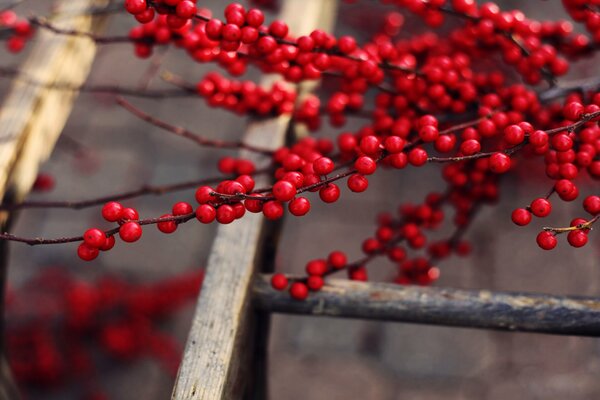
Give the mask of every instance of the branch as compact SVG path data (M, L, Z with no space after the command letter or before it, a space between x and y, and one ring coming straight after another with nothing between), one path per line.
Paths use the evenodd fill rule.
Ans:
M121 97L117 97L117 104L118 104L131 113L141 119L166 131L170 132L176 135L190 140L202 146L217 148L238 149L243 149L262 154L271 155L273 151L240 142L236 142L210 139L201 136L186 129L185 128L173 125L158 119L146 113Z

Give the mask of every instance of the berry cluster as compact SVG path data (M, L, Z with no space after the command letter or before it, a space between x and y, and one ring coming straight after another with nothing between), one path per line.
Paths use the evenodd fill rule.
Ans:
M319 96L309 95L297 103L296 91L279 82L266 90L249 81L223 77L214 71L192 87L210 105L242 114L259 115L289 114L315 132L321 127L323 114L332 126L343 128L336 137L307 136L275 151L238 146L271 157L271 167L259 172L272 174L273 186L255 189L255 166L250 161L225 157L218 162L218 170L227 176L212 186L200 186L195 193L197 208L186 202L175 203L170 213L151 220L139 220L137 212L112 201L104 206L103 218L120 226L107 232L93 227L84 233L78 252L81 259L90 260L113 246L115 233L128 243L140 239L143 225L154 224L164 233L173 233L179 224L195 218L204 223L231 223L252 211L273 220L282 218L286 211L295 216L304 216L311 210L311 193L325 204L339 201L341 181L355 194L368 190L370 177L382 169L410 169L438 163L446 188L441 195L433 191L420 205L400 205L399 217L380 218L375 236L363 242L364 259L349 264L344 254L336 251L326 260L313 260L305 278L288 282L284 275L274 275L273 286L280 290L289 288L293 297L300 299L323 285L323 276L346 269L352 279L367 279L366 262L383 254L398 265L397 283L429 284L438 277L437 262L453 253L466 254L469 246L461 237L481 205L494 203L500 195L499 178L525 164L541 165L553 190L512 213L512 220L521 227L530 224L534 216L542 218L551 214L553 195L564 201L576 201L585 178L600 179L600 95L598 82L556 86L556 80L568 71L570 62L595 49L585 34L575 34L567 21L539 21L527 18L520 10L505 11L492 2L479 5L473 0L382 0L393 9L384 16L380 30L359 44L351 35L338 37L319 30L295 38L283 21L266 22L263 12L234 3L227 6L222 20L187 0L126 0L125 7L140 23L128 35L139 57L148 57L156 45L180 47L195 63L213 62L232 76L240 76L251 66L293 83L321 79L329 83ZM598 218L598 195L588 195L582 202L591 219L574 219L568 228L543 228L536 241L544 249L556 247L556 235L566 233L569 244L581 248L588 240L588 233ZM598 0L564 1L565 8L578 21L583 21L597 42ZM444 36L427 31L401 36L405 18L397 9L422 17L430 29L449 21ZM437 228L450 219L456 234L441 240L434 235ZM202 146L225 147L220 141L197 140ZM345 127L349 117L363 121L359 127Z
M1 12L0 13L0 32L2 36L7 35L8 37L6 41L6 48L13 53L18 53L23 50L27 42L33 35L34 31L29 21L25 19L19 19L15 13L11 10L6 10Z
M197 93L206 99L208 104L213 107L221 107L239 114L252 114L260 116L290 114L293 110L296 97L296 92L286 87L283 83L279 82L275 83L269 91L263 88L251 81L242 81L230 80L215 72L206 75L196 86Z
M109 357L118 362L129 362L142 358L149 358L158 362L166 372L175 376L181 356L180 344L174 339L159 330L156 326L183 305L196 298L202 281L202 273L185 273L152 284L135 284L113 277L104 277L92 283L73 277L63 269L46 268L29 280L17 290L9 290L7 297L7 330L6 335L8 360L17 382L22 384L59 387L72 382L83 383L84 390L99 396L96 365L102 362L97 356Z

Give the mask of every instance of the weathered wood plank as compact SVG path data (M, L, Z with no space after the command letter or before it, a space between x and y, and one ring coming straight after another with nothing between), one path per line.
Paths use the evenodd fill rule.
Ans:
M57 81L77 88L86 80L97 48L91 39L54 34L42 29L37 35L29 56L20 69L23 76L31 78L43 85L32 85L16 76L9 93L0 110L0 200L9 192L11 200L19 201L27 194L37 175L38 165L48 157L70 114L77 92L47 88ZM90 0L76 1L62 0L57 5L55 15L52 19L53 24L63 28L84 31L96 31L104 25L105 17L91 17L80 14L90 7L107 4L107 0ZM69 17L60 17L67 13Z
M270 287L270 275L261 275L256 281L253 292L255 306L263 311L305 315L368 319L461 327L568 335L591 336L600 336L600 298L556 296L542 294L495 292L484 290L466 290L432 287L404 286L391 284L358 282L343 280L329 280L321 291L312 294L304 301L295 301L285 292L277 292Z
M177 400L200 399L242 399L247 389L247 379L250 374L249 367L253 354L253 333L256 323L254 312L250 307L250 292L257 261L261 257L265 227L263 216L252 214L228 226L220 226L212 249L202 290L187 341L183 359L174 388L172 398ZM285 0L280 17L290 25L290 31L296 34L307 34L318 26L326 28L332 26L337 0ZM287 115L275 119L252 123L246 132L245 141L258 147L275 149L283 145L290 121ZM269 164L269 159L252 154L242 153L244 157L253 160L259 168ZM268 86L280 78L268 75L261 84ZM258 187L270 184L266 178L257 178Z
M43 85L32 85L16 76L0 111L0 201L7 203L19 202L24 199L31 188L37 175L39 164L49 156L65 124L78 94L74 91L66 91L44 87L59 81L73 87L78 87L85 81L95 56L95 45L90 39L61 36L42 31L37 34L34 44L27 59L20 68L22 75L34 79ZM96 17L82 16L81 12L93 6L101 6L107 4L107 0L85 0L79 1L63 0L58 3L52 20L56 25L70 29L98 32L103 26L107 17ZM4 326L3 314L4 304L4 290L6 285L8 250L8 242L2 241L0 245L0 337L3 338ZM19 395L4 357L0 354L2 362L2 379L0 383L0 398L5 399L18 399ZM11 222L10 212L0 210L0 231L3 232L9 229ZM0 338L0 350L4 347ZM68 13L70 17L61 17Z

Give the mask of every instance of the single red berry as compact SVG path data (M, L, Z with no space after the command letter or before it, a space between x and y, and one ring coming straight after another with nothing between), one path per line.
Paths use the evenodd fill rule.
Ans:
M334 251L330 253L328 257L328 261L329 265L335 269L340 269L345 267L347 263L347 258L344 252L338 251Z
M132 208L123 208L122 212L121 219L127 221L134 221L139 220L139 216L138 211Z
M193 208L190 203L184 202L179 202L172 206L172 214L175 216L179 216L191 214L193 212Z
M82 243L78 246L77 253L79 257L79 258L85 261L91 261L95 259L97 257L99 253L99 249L96 247L92 247L86 244L87 243Z
M504 129L504 138L507 143L511 145L517 145L523 142L525 138L525 133L522 128L518 125L510 125Z
M299 282L294 282L290 287L289 291L292 298L296 300L305 300L308 296L308 288L305 283Z
M314 291L318 291L323 287L324 283L324 281L322 277L318 276L309 276L307 280L307 285L310 290Z
M100 245L99 250L103 251L107 251L112 249L115 245L115 237L113 236L107 236L105 242L101 247Z
M348 187L351 191L356 192L361 192L365 191L368 187L368 179L362 175L358 174L354 174L349 177L349 178L347 182Z
M210 193L214 192L214 189L208 186L202 186L197 189L195 195L196 201L200 204L205 204L216 200L214 196L210 195Z
M146 0L125 0L125 2L124 6L127 12L134 15L142 12L146 10L147 6L147 4Z
M119 233L122 240L130 243L139 240L142 235L142 229L138 222L129 221L120 226Z
M263 204L263 213L266 218L270 220L276 220L280 219L283 215L284 209L280 201L268 201Z
M566 119L573 121L576 121L580 119L582 114L584 113L584 107L581 103L577 102L571 102L567 104L566 104L563 109L563 113Z
M567 234L567 239L570 245L577 248L582 247L588 242L588 235L582 230L573 230L575 231L570 231L568 235Z
M215 220L217 213L216 209L212 206L208 204L201 204L196 210L196 219L202 223L207 224L212 222Z
M557 239L556 238L551 232L543 231L537 235L536 240L539 247L545 250L550 250L556 247L557 243Z
M102 209L102 215L105 220L109 222L115 222L121 219L123 211L123 207L120 203L112 201L105 204Z
M191 19L196 13L197 12L197 8L193 1L187 0L183 0L178 3L176 7L176 14L181 18L187 19Z
M491 171L497 174L501 174L506 172L510 169L511 165L511 160L509 156L501 152L497 152L490 156L489 161L489 167Z
M296 189L294 185L288 181L281 180L276 182L273 186L272 191L274 196L278 201L285 202L292 200L296 194Z
M235 211L232 206L226 204L219 206L216 210L216 219L219 223L224 224L229 224L233 222L236 218Z
M272 275L271 279L271 283L272 287L276 290L281 291L285 290L288 286L288 280L287 278L284 274L278 273Z
M551 213L552 209L552 205L547 199L543 198L537 198L532 201L530 205L531 212L537 217L546 217Z
M531 213L526 209L524 208L516 208L512 213L512 217L511 215L512 220L515 224L520 226L524 226L530 223L532 219Z
M363 175L369 175L374 173L377 167L376 163L371 157L365 156L360 156L355 162L354 166L358 172Z
M84 240L84 243L90 247L99 248L105 244L106 237L105 233L101 230L96 228L91 228L86 231L83 236Z
M175 232L177 228L177 223L174 221L165 221L157 223L157 228L162 232L168 234ZM174 216L170 214L166 214L161 216L161 218L168 218Z
M330 158L326 157L321 157L314 161L313 166L314 172L318 175L327 175L331 173L334 169L335 166L333 162Z
M331 203L335 202L339 199L340 195L340 190L338 186L332 183L329 183L324 187L319 190L319 195L322 201L326 203Z
M312 260L308 262L305 268L308 275L315 275L319 276L324 275L327 271L327 263L325 260L319 259L315 259L317 260Z
M424 149L420 148L415 148L411 150L410 151L408 155L408 162L414 166L420 166L424 165L427 161L428 156L426 151Z
M297 197L289 203L288 208L291 214L297 216L303 216L307 214L310 210L310 204L309 200L304 197Z
M589 213L594 216L598 214L600 214L600 196L592 195L590 195L584 199L583 204L584 209Z

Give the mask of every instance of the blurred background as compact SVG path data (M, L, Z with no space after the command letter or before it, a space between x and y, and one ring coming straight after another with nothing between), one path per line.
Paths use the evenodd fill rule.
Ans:
M597 339L483 331L413 325L275 315L270 338L269 383L271 399L428 399L600 399L600 343ZM23 328L52 317L55 325L44 329L57 333L68 323L60 308L66 304L79 311L91 292L134 290L172 293L154 284L169 277L177 293L186 293L168 312L142 310L141 332L151 332L155 348L172 347L172 353L160 355L154 352L120 353L120 338L137 330L106 332L101 336L83 336L81 346L93 367L78 374L71 371L77 358L61 351L73 347L68 338L59 339L57 355L66 372L41 383L22 380L20 385L27 399L168 399L173 383L173 358L184 344L195 302L194 297L217 225L183 224L174 235L164 235L152 226L144 230L143 240L126 246L122 243L90 264L78 260L75 245L29 247L16 243L10 248L7 330L18 338ZM52 156L40 170L55 180L52 191L32 193L30 200L82 200L134 189L146 184L166 184L215 176L218 157L236 153L198 148L142 122L115 105L115 95L82 93ZM441 276L437 286L600 296L600 242L594 233L587 247L575 250L562 241L553 252L542 252L534 242L542 222L518 229L510 220L510 212L549 190L550 184L541 170L528 169L526 175L513 174L502 182L501 201L495 206L483 208L465 238L473 240L473 252L468 258L453 258L439 265ZM351 259L359 258L361 241L372 234L377 213L395 210L400 202L420 201L428 192L444 188L437 165L421 168L377 173L366 193L354 194L343 188L341 200L333 206L314 201L312 211L303 219L287 218L277 259L278 271L301 274L307 260L325 256L332 250L345 250ZM130 98L132 103L160 118L213 138L240 138L248 119L208 107L202 99L192 97L157 100ZM83 210L23 210L12 230L21 236L52 237L78 235L91 226L103 226L99 207ZM152 61L135 59L131 44L101 45L88 84L111 84L133 87ZM364 40L377 29L377 16L391 9L366 0L340 5L336 35L350 33ZM123 202L138 209L143 218L167 214L175 201L193 201L193 190L159 196L148 196ZM165 53L156 52L154 60L161 59L161 67L195 82L213 67L192 63L180 50L172 49ZM566 18L558 0L498 1L503 9L519 8L534 19ZM581 213L580 204L557 203L557 209L544 225L560 226ZM598 74L597 59L580 61L564 80L589 77ZM106 32L124 35L134 24L133 18L123 14L112 15ZM387 280L394 276L394 265L379 260L368 267L372 279ZM23 15L47 13L49 1L25 0L16 10ZM59 281L74 289L66 303L51 300L58 289L47 283ZM203 0L200 5L220 16L228 1ZM0 65L18 66L21 59L2 51ZM422 31L421 21L407 19L405 32ZM333 137L338 130L323 128L316 137ZM8 348L9 356L28 347L22 343ZM10 79L0 79L0 93L7 93ZM153 88L170 87L158 77L151 82ZM257 80L259 75L250 67L247 78Z

